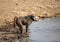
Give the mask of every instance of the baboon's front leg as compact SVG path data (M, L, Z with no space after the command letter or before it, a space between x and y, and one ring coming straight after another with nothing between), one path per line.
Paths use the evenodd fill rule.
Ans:
M28 23L26 26L26 33L28 33Z
M29 37L28 30L28 23L26 26L26 36Z

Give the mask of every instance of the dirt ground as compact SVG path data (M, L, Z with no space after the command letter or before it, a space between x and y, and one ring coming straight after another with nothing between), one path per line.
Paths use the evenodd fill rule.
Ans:
M42 16L49 17L53 16L57 14L60 15L60 0L0 0L0 25L4 25L5 23L5 21L10 21L10 22L14 20L12 19L16 16L18 17L21 16L25 16L31 14L33 14L37 16Z

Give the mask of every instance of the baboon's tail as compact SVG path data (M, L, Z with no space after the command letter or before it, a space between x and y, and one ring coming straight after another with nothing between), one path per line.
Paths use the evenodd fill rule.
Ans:
M15 16L14 19L14 29L16 27L16 23L18 19L19 18Z
M15 16L14 19L14 21L18 20L18 17Z

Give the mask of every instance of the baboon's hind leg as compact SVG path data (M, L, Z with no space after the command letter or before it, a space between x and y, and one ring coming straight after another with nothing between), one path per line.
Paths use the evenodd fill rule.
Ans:
M18 23L17 25L19 28L20 33L22 34L23 32L23 27L22 23Z

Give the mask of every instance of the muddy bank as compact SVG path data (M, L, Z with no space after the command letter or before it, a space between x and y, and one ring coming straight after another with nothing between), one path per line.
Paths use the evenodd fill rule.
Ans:
M6 42L11 41L16 39L25 38L28 36L24 33L25 34L20 34L19 30L17 28L19 27L15 28L13 26L13 22L11 25L10 23L5 25L0 26L0 41L3 42L3 40L4 40L8 41ZM22 31L25 32L25 29ZM29 33L28 31L28 35L29 37Z

